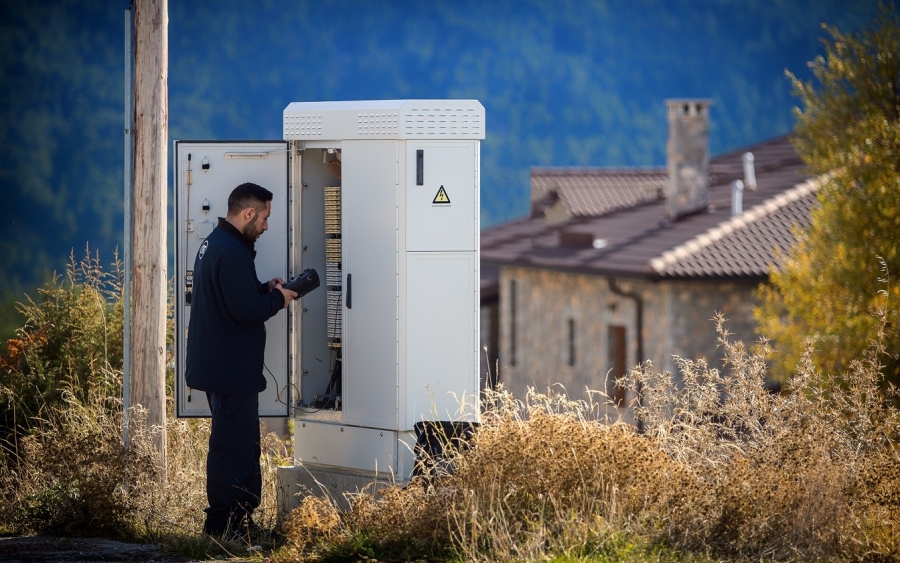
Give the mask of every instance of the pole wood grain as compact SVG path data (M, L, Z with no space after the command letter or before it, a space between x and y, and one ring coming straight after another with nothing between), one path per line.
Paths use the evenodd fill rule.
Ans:
M140 405L147 410L146 430L155 426L165 429L166 297L166 282L167 136L168 114L167 86L168 72L168 23L167 0L135 0L135 171L132 251L133 261L133 309L131 339L131 406ZM164 467L166 448L165 431L157 433L155 444Z

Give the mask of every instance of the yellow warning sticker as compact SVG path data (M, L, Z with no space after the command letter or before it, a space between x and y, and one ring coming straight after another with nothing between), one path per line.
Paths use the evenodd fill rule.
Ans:
M432 203L435 204L450 204L451 202L443 186L441 185Z

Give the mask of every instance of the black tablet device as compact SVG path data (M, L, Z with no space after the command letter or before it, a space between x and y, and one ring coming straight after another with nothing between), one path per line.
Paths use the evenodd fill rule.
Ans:
M295 291L300 298L320 286L319 277L315 269L309 268L304 271L287 282L282 286L286 289Z

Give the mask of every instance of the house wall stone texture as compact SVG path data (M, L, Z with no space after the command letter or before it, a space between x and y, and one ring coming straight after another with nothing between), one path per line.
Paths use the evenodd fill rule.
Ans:
M499 281L499 336L500 358L499 380L518 398L524 398L527 388L564 390L573 398L604 402L606 398L588 391L610 392L613 382L606 377L613 365L608 351L610 326L620 326L626 329L626 369L630 369L643 360L651 360L654 370L677 372L673 355L691 359L706 357L712 367L721 367L721 351L717 349L717 337L712 319L717 311L725 314L733 338L749 343L753 341L755 324L752 318L755 284L717 281L653 281L617 279L613 283L620 292L639 295L643 303L643 358L637 358L636 299L618 295L605 277L543 269L502 267ZM574 320L575 363L569 366L569 319ZM616 409L604 408L601 413L618 417ZM511 301L511 283L516 285L516 304ZM516 326L512 328L513 306Z

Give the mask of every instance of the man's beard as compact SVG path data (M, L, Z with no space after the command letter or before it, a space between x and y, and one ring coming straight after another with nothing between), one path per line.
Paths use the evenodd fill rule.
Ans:
M242 230L242 234L249 240L253 242L257 241L261 235L262 231L259 227L257 222L259 217L257 215L251 222L244 226Z

